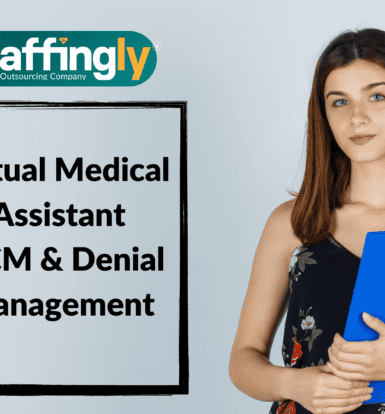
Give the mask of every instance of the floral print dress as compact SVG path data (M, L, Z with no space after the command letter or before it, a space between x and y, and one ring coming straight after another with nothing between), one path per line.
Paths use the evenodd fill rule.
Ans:
M332 344L336 333L344 334L345 326L361 259L339 243L329 234L326 240L311 247L298 246L292 253L289 269L289 286L291 295L286 318L282 351L284 366L296 369L308 367L325 365L329 360L328 349ZM312 414L297 402L290 400L274 401L268 414ZM350 413L355 414L385 414L385 404L376 403L362 405Z

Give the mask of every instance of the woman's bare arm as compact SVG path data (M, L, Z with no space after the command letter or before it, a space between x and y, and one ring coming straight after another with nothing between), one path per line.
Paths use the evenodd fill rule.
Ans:
M248 287L241 314L240 321L230 357L229 372L233 384L240 390L253 398L264 401L278 401L291 398L291 387L298 371L288 367L282 367L271 364L269 360L271 347L277 330L286 311L289 303L290 295L288 275L294 237L290 221L293 199L277 207L271 214L266 224L258 245L255 255Z

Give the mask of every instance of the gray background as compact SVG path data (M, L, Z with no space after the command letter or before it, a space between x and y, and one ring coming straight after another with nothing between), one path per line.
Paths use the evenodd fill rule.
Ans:
M249 278L253 257L268 216L276 206L291 198L286 189L298 190L303 172L304 152L302 157L307 107L314 68L319 55L331 39L345 29L374 27L385 30L383 1L377 0L364 4L360 1L273 1L269 2L245 1L102 1L62 2L42 1L28 2L24 1L2 4L0 19L2 30L129 30L138 31L162 46L154 74L147 82L135 88L1 88L1 100L48 100L63 101L86 100L110 101L121 100L188 100L189 252L189 325L190 395L166 397L0 397L0 405L6 413L102 413L111 411L115 413L268 413L271 403L254 400L235 388L228 376L229 358ZM270 361L283 366L281 351L283 323L276 334ZM2 146L7 144L4 136Z

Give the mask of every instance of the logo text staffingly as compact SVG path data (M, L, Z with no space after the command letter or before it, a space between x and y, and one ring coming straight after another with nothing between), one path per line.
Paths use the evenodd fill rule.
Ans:
M0 86L136 86L147 80L154 72L157 60L155 48L146 37L136 32L66 32L62 34L55 32L0 32Z

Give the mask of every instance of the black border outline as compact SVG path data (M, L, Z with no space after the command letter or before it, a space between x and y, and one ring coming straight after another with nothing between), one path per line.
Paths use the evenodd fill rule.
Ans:
M189 394L189 366L188 343L188 238L187 193L187 101L134 101L126 102L122 101L112 102L81 101L67 102L23 101L0 101L0 108L7 108L16 109L20 108L35 109L115 109L146 108L180 108L180 239L180 290L179 307L180 311L179 324L179 385L72 385L0 384L0 396L8 395L19 396L62 396L66 395L95 396L142 395L162 395L167 396Z

